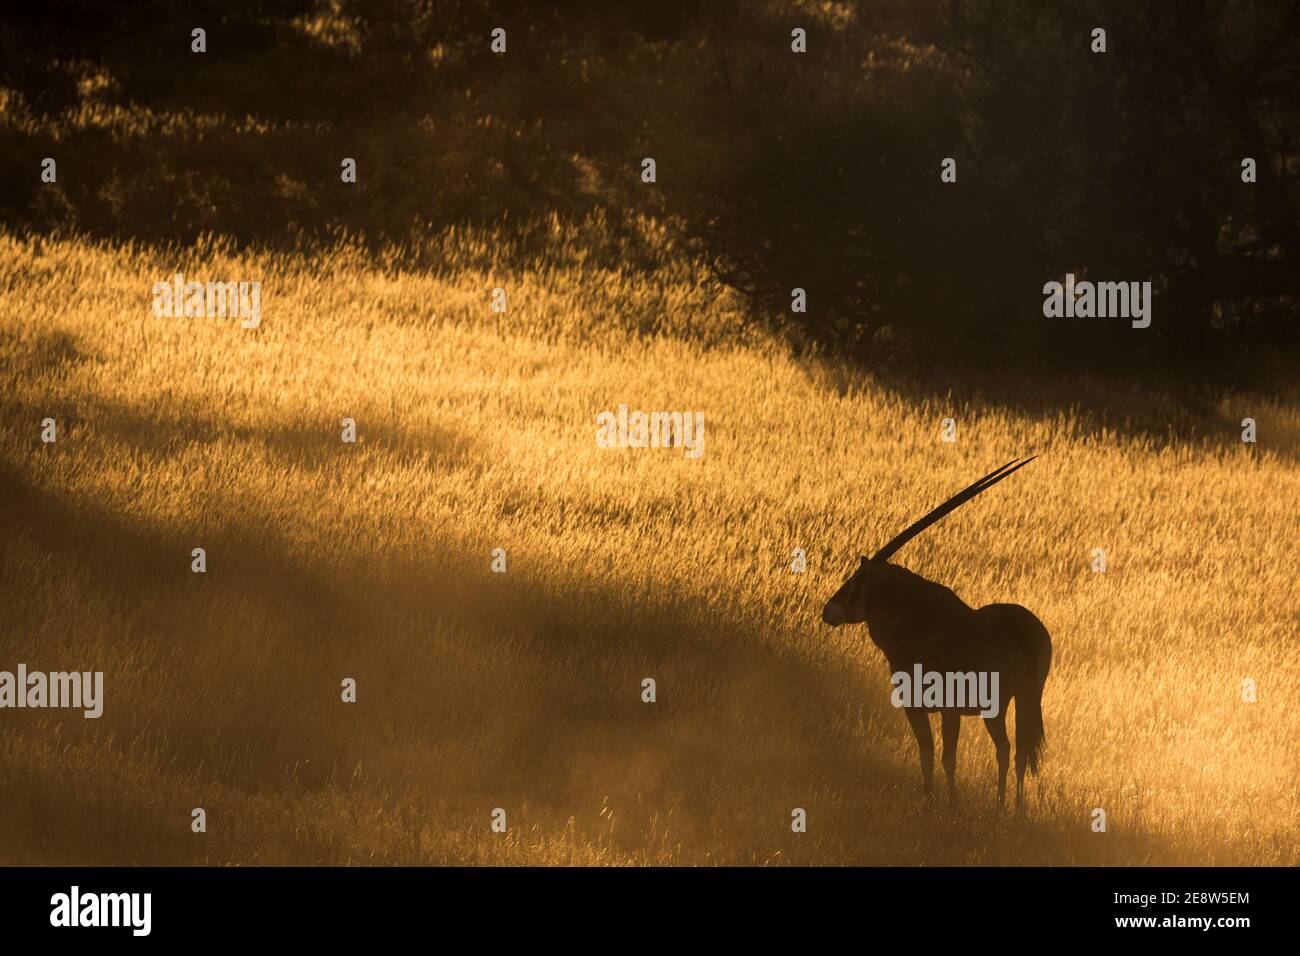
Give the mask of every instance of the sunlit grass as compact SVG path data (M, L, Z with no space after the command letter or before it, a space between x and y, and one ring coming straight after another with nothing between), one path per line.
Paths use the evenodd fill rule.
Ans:
M106 715L97 722L52 712L0 711L1 863L1297 863L1300 666L1295 570L1297 410L1255 399L1180 442L1065 411L1048 415L899 394L860 374L794 357L742 326L740 306L658 236L664 262L652 278L619 266L600 227L547 224L529 239L549 256L524 268L500 234L453 232L374 260L347 243L316 257L240 254L214 242L186 251L0 238L4 650L0 668L105 670ZM861 628L826 629L817 612L857 558L972 478L1027 452L1041 460L908 546L897 561L956 590L970 605L1009 600L1031 607L1052 632L1056 652L1044 703L1049 750L1025 820L993 813L993 747L975 720L963 722L964 812L919 805L914 745L888 700L886 665ZM152 318L149 287L180 270L192 279L263 281L262 328L247 333L233 320ZM595 414L618 406L706 413L705 455L596 448ZM1235 419L1257 418L1261 443L1244 447ZM58 419L58 445L39 443L40 419ZM208 574L190 574L190 549L207 548ZM360 443L339 442L341 418L357 419ZM487 309L493 287L509 290L506 316ZM340 703L340 680L357 678L359 703ZM190 809L207 809L209 833L190 833ZM506 808L510 832L488 832L492 808ZM790 833L791 808L808 810L809 833ZM957 417L959 441L940 443L939 421ZM659 702L640 703L641 678L657 679ZM790 573L793 548L807 550L808 573ZM1091 832L1092 808L1106 809L1109 833ZM1241 702L1243 677L1259 682L1258 702ZM508 573L488 570L496 547L507 549ZM1107 549L1108 572L1089 571L1095 547Z

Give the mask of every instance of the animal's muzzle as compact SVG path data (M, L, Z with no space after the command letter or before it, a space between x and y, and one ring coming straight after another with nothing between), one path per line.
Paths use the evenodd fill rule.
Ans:
M845 623L847 615L844 610L840 605L833 603L827 603L823 609L822 618L824 623L833 627L837 627Z

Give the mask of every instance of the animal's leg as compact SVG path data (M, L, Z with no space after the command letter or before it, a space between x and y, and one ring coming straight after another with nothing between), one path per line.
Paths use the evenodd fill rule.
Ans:
M941 724L943 743L942 762L946 777L950 805L955 806L957 802L956 759L959 737L961 715L955 712L941 711Z
M1004 709L995 716L984 719L984 725L995 745L998 769L998 794L997 801L999 809L1005 804L1006 780L1010 762L1010 744L1006 728L1006 719Z
M932 788L934 755L933 748L933 738L928 716L921 708L904 707L908 721L917 740L923 781L923 792L926 797L931 796Z
M1028 754L1018 745L1016 755L1017 809L1022 811L1024 807L1024 778L1026 770Z

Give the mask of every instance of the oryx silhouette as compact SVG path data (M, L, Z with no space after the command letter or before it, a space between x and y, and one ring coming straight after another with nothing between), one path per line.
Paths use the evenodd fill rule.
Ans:
M1010 749L1006 726L1007 704L1015 699L1017 805L1023 807L1025 769L1038 773L1038 762L1045 739L1041 700L1053 649L1048 631L1033 613L1017 604L992 604L974 610L949 589L887 561L908 541L952 511L1034 459L1013 460L950 498L892 539L871 558L863 557L858 568L827 602L822 613L823 622L834 627L866 622L871 640L883 651L893 673L913 673L918 664L922 671L947 674L998 673L997 715L984 717L985 726L995 745L998 765L998 806L1004 805ZM937 710L941 716L944 767L950 801L957 802L956 758L961 716L979 714L979 706L917 706L903 708L918 744L925 796L932 792L934 747L928 714Z

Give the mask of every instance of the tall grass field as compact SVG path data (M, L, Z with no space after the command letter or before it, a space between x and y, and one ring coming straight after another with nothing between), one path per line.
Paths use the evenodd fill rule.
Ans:
M444 231L420 257L368 254L343 239L322 253L255 253L214 241L181 248L7 234L0 238L0 669L104 671L104 713L8 709L0 722L0 864L661 864L1120 865L1300 863L1300 586L1296 575L1299 411L1290 403L1233 395L1187 430L1151 428L1152 407L1102 419L1065 399L1034 408L910 391L752 330L737 300L661 237L662 266L648 273L601 264L602 224L553 222L532 240L546 255L513 257L509 231ZM963 721L961 806L921 799L915 742L889 697L889 668L862 626L830 630L819 611L860 559L947 496L1012 458L1035 453L1036 462L918 538L894 559L977 605L1009 600L1030 607L1052 633L1055 655L1044 698L1047 751L1023 813L995 810L994 749L978 720ZM193 280L260 279L262 325L244 330L236 319L155 318L149 289L179 272ZM618 408L704 412L703 451L597 447L596 415ZM1258 422L1259 442L1241 442L1242 418ZM489 308L494 287L508 291L506 312ZM43 419L56 420L57 442L41 442ZM956 420L956 441L941 441L942 419ZM205 549L206 573L191 571L193 549ZM343 419L356 421L357 442L342 442Z

